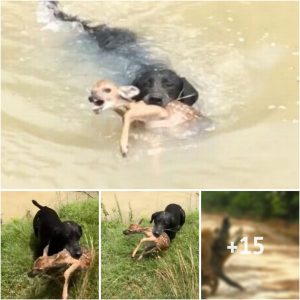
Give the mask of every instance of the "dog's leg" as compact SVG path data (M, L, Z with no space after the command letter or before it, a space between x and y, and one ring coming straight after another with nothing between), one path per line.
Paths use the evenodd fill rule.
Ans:
M218 273L218 276L229 285L234 287L242 291L246 290L240 285L240 284L235 281L231 279L226 275L224 275L226 274L222 271Z
M79 261L74 263L64 272L64 284L63 288L62 299L68 299L68 287L71 274L79 267L80 267L80 263Z

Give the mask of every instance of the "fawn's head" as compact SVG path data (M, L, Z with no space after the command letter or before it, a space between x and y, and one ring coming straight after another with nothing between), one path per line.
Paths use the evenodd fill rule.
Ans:
M140 91L137 87L133 86L121 86L119 87L112 82L107 80L99 80L92 89L89 97L88 98L89 101L94 104L93 110L96 114L104 110L116 108L122 99L129 100L133 98L134 96L138 95Z
M35 260L32 270L28 274L29 277L33 277L39 274L45 270L46 269L50 267L53 262L54 261L53 256L49 256L45 254L42 256L41 256Z
M122 232L124 233L122 234L129 235L135 233L141 232L143 229L143 228L140 224L142 223L143 219L142 219L136 224L130 224L128 228Z

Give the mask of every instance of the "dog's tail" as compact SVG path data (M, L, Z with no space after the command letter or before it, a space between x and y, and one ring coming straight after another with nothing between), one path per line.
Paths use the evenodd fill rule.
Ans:
M52 11L54 16L58 19L67 22L76 22L82 25L83 29L89 33L92 34L94 34L94 29L96 29L92 26L89 26L90 21L86 20L83 20L77 16L66 13L60 9L59 5L59 1L50 1L46 0L45 3L46 7L51 11Z
M32 200L32 203L40 209L44 208L44 206L40 205L36 200Z

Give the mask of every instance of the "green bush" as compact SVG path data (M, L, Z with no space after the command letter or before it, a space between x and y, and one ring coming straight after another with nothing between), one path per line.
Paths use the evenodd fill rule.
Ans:
M202 192L202 209L206 212L226 212L231 215L237 217L249 217L258 219L279 218L294 222L299 220L299 192L252 192L245 191L241 192Z

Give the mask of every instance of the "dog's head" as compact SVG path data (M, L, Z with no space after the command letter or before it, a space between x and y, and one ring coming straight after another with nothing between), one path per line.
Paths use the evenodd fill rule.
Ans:
M74 258L78 258L82 255L82 251L79 242L82 235L82 230L81 226L76 223L72 221L66 221L62 222L61 226L54 228L53 234L50 241L49 246L49 250L48 254L56 253L65 249L69 251L70 255Z
M198 96L197 92L190 83L188 83L186 79L177 75L174 71L167 69L150 69L152 70L147 70L139 74L132 84L137 87L141 91L138 95L138 100L144 100L148 104L152 104L161 106L165 107L170 101L175 100L179 100L186 104L191 105L197 100Z
M88 98L89 101L94 104L93 110L96 114L104 110L116 108L120 102L121 99L129 100L140 93L139 89L134 86L121 86L119 87L112 82L107 80L99 80L92 89L89 97Z
M164 211L160 211L152 214L150 222L151 224L154 220L153 234L157 237L159 236L164 232L169 230L173 231L174 230L175 231L173 227L172 229L173 219L173 215L168 212Z

